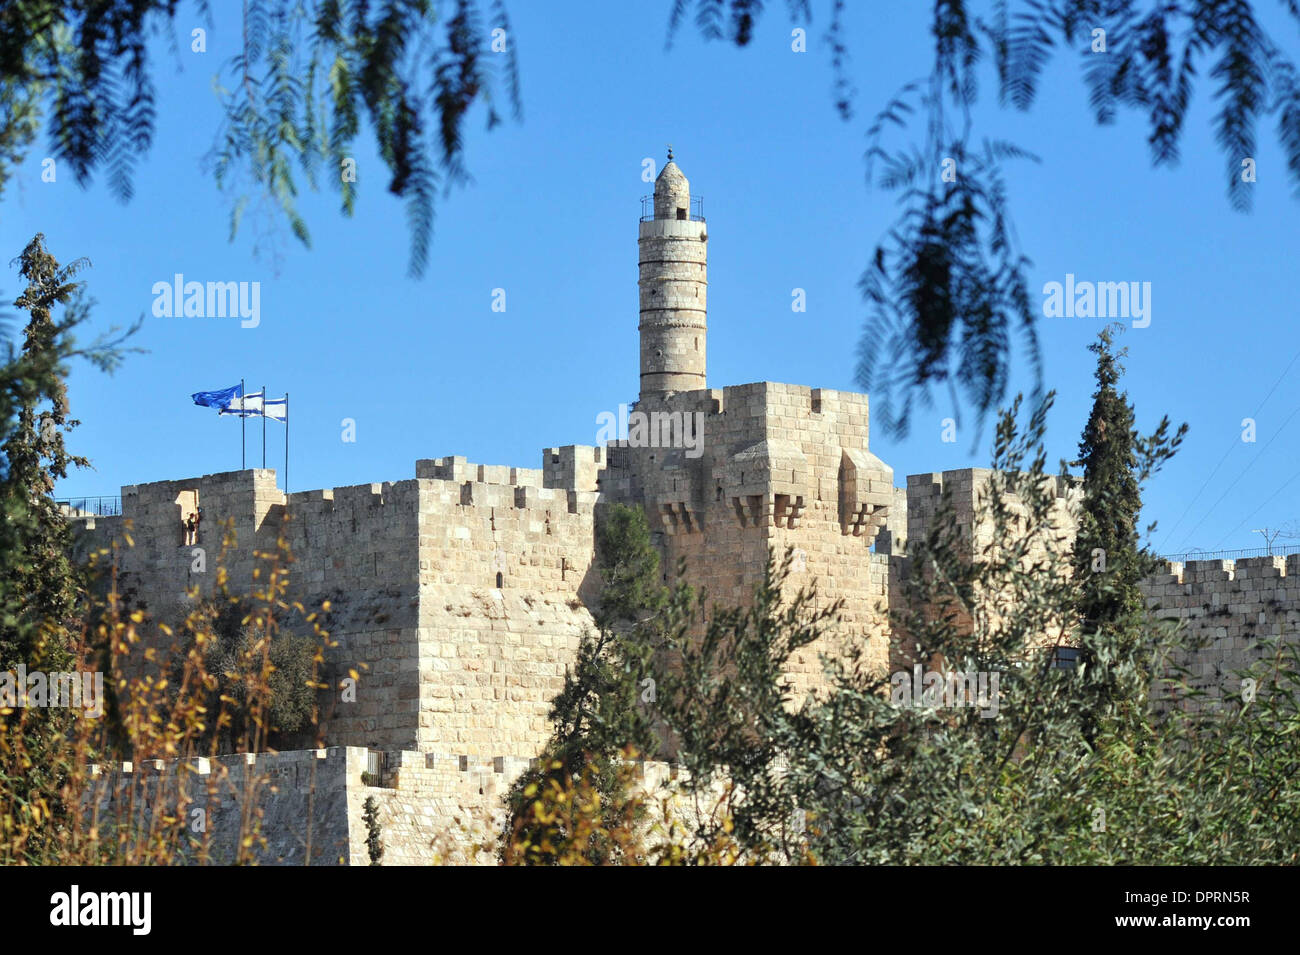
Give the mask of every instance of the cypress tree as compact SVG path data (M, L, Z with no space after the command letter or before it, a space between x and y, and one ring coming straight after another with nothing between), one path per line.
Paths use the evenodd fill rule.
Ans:
M0 379L0 669L14 673L20 667L49 674L76 670L75 648L80 630L82 584L70 558L69 523L51 496L56 483L71 468L88 462L67 452L62 435L78 423L70 419L62 360L73 353L69 330L83 319L87 308L72 277L85 265L82 259L62 267L45 248L43 235L37 234L19 257L20 274L29 283L13 304L30 315L19 354L11 346ZM68 709L50 706L17 706L0 719L0 788L6 804L5 844L17 847L24 861L40 862L54 841L66 809L61 793L69 770L67 748L72 715ZM14 678L14 688L20 700L28 689ZM56 322L52 310L63 305L66 313Z
M0 548L0 665L9 670L21 663L32 669L65 670L71 663L71 647L81 589L69 556L70 534L68 522L51 496L57 480L66 477L69 467L87 467L87 459L69 454L64 443L64 433L79 424L70 418L63 364L66 333L85 311L72 278L85 264L83 259L62 267L45 248L43 235L37 234L20 256L20 273L29 283L14 304L29 313L21 355L7 364L4 386L6 400L0 481L0 508L3 514L3 544ZM69 306L70 316L56 324L51 311L58 305Z
M1090 349L1097 357L1093 406L1081 438L1077 465L1082 467L1083 501L1074 555L1075 571L1080 584L1077 611L1084 672L1084 733L1091 742L1103 723L1123 712L1133 719L1140 713L1148 682L1138 659L1146 609L1139 582L1154 569L1154 558L1140 546L1141 485L1176 451L1188 427L1184 423L1171 438L1167 416L1150 436L1140 436L1135 427L1136 413L1126 393L1119 390L1126 350L1114 348L1113 326L1102 331Z

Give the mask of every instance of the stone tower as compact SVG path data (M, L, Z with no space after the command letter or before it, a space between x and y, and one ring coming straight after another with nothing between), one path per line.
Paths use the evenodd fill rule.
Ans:
M643 215L639 228L640 370L640 394L642 399L706 388L706 350L707 234L703 215L693 214L689 182L673 160L670 148L667 163L658 176L654 187L652 215Z

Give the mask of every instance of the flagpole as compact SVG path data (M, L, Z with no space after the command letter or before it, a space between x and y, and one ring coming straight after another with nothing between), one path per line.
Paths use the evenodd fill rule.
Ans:
M262 400L263 404L262 419L262 468L266 469L266 408L267 394L265 384L262 387Z
M289 394L286 390L285 399L285 487L286 503L289 490L289 402L288 400Z
M246 447L245 432L244 399L245 386L244 379L241 378L240 392L241 422L241 470L246 469Z

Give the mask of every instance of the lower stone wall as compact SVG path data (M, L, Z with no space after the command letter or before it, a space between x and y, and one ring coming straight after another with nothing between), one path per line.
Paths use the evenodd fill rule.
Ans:
M113 829L127 827L131 844L140 845L150 833L168 847L168 858L181 863L205 860L215 864L235 864L242 836L258 832L247 860L258 864L329 865L345 863L350 857L350 793L354 783L359 786L367 752L354 746L327 749L182 760L156 760L107 766L92 766L87 797L90 822L104 842L112 841Z
M236 863L239 844L259 812L260 820L248 861L262 865L369 865L365 805L368 796L375 800L386 865L495 864L496 840L505 820L503 796L533 760L523 757L491 757L394 751L381 754L358 747L333 747L326 749L186 760L151 760L142 764L93 767L87 798L93 825L104 839L115 826L129 826L133 835L167 830L167 819L181 818L184 831L169 830L174 862ZM639 763L637 772L647 790L656 788L673 775L667 763ZM369 775L378 763L378 778Z
M381 786L363 786L350 792L350 800L356 802L355 819L362 819L366 797L375 798L384 849L383 865L495 864L495 840L505 821L504 797L517 777L529 768L530 758L431 754L403 751L388 754ZM364 821L353 844L352 865L365 865L369 862Z

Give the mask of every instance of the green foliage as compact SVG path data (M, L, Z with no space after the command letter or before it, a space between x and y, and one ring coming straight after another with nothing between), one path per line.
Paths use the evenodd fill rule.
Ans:
M29 315L20 352L9 343L0 372L0 671L14 671L20 665L46 672L71 672L85 664L80 643L85 585L69 558L70 533L67 521L51 497L55 482L87 462L67 450L63 436L78 424L71 418L65 383L66 361L78 355L110 370L118 359L117 342L101 339L85 350L77 349L71 332L88 318L89 304L74 276L87 264L82 259L61 267L38 233L18 257L19 274L28 284L13 304ZM67 708L23 709L0 722L0 787L7 791L12 812L5 829L33 828L35 834L23 846L28 858L39 858L67 808L60 792L68 770L56 757L74 723Z
M378 807L374 796L367 796L363 805L363 818L367 832L366 842L370 866L378 866L382 864L382 858L384 854L384 847L381 840L382 832L378 817Z
M136 764L155 759L186 759L199 754L195 743L230 727L229 712L254 699L255 741L265 741L264 723L296 728L315 721L315 669L330 643L317 615L295 604L299 629L312 632L320 644L303 650L300 641L279 639L278 612L287 608L285 566L292 559L283 536L258 575L262 588L245 601L256 636L244 630L234 603L226 605L221 635L202 628L202 614L192 614L180 628L193 638L177 681L122 670L128 659L149 659L172 629L159 623L143 655L145 613L125 603L108 551L92 555L103 591L93 597L69 559L69 523L50 496L56 480L84 461L65 449L64 437L73 426L66 391L67 362L80 356L102 370L114 370L133 329L118 337L113 329L83 349L72 334L87 319L90 302L73 279L85 262L61 266L37 234L16 261L27 284L14 305L30 314L21 351L9 344L0 367L0 671L22 665L47 672L99 669L110 698L105 718L97 719L60 706L0 708L0 860L7 864L173 863L186 859L214 860L207 838L190 832L187 811L143 813L144 805L158 806L160 777L136 774L114 792L114 818L99 817L94 808L105 795L110 776L91 777L90 766L111 754ZM251 812L239 824L237 845L226 847L235 861L249 861L261 841L258 814ZM244 795L253 802L266 779L248 779ZM203 667L205 653L222 668L218 674ZM231 647L245 649L231 665ZM225 565L217 565L216 577L225 580Z
M310 245L310 231L295 206L301 176L314 190L323 176L341 195L343 213L351 216L364 169L353 180L343 175L343 161L356 156L362 118L369 121L380 157L389 173L388 191L406 200L412 239L410 273L420 275L427 263L437 191L465 181L462 126L475 103L485 105L489 129L500 121L494 88L499 79L516 116L521 112L514 42L502 0L388 0L381 5L359 0L249 0L243 6L242 47L217 80L225 117L211 157L218 186L232 188L231 234L236 234L251 196L257 195L270 213L282 215L299 241ZM18 0L0 11L0 105L8 107L0 124L0 191L29 150L39 121L48 116L52 155L84 186L98 169L106 170L111 190L124 201L132 198L134 166L153 144L156 88L148 60L147 38L177 27L178 0L105 3L98 0ZM486 22L507 32L504 52L492 52ZM212 28L210 5L200 1L198 10ZM215 7L226 15L231 5Z
M68 454L62 436L78 423L70 419L61 359L68 350L69 331L86 318L86 307L72 278L86 263L81 259L63 268L45 249L43 236L37 235L20 256L20 273L29 283L14 305L30 314L20 358L11 351L5 370L2 413L4 422L0 484L0 505L4 513L0 584L0 665L8 670L19 664L64 671L70 662L70 630L75 626L80 587L68 557L70 539L67 523L51 496L56 480L66 477L69 467L86 465L85 459ZM67 317L56 323L52 310L64 305Z
M884 119L871 129L872 158L885 164L881 186L903 190L904 209L899 226L880 247L858 283L871 311L859 348L858 381L878 399L872 410L885 430L905 436L915 401L930 405L927 382L946 383L965 394L981 417L1004 399L1011 369L1010 343L1014 332L1022 336L1033 373L1041 380L1041 362L1035 326L1037 304L1030 299L1027 269L1030 263L1018 250L1013 237L1001 161L1007 158L1035 158L1002 141L975 148L962 141L948 144L943 158L963 171L954 181L935 188L931 183L938 178L930 160L919 151L888 156L879 144ZM954 414L961 420L960 407L954 402Z
M39 234L20 255L20 274L29 283L14 305L30 314L20 355L10 347L0 383L0 419L3 423L0 469L0 671L14 671L21 665L44 672L68 672L76 669L75 640L83 584L68 559L70 535L67 523L50 496L55 480L85 461L68 454L63 441L64 432L72 428L60 360L69 350L69 331L85 317L72 278L84 263L79 261L63 268L46 250ZM41 708L23 712L21 721L6 721L0 735L18 734L18 739L0 739L0 775L6 779L17 813L36 819L63 814L64 808L55 797L65 775L52 756L72 724L68 709ZM36 857L44 850L44 840L39 836L26 848ZM57 323L52 311L64 305L67 317Z
M660 579L660 557L652 543L644 512L638 508L616 503L604 512L596 527L596 564L602 583L597 619L599 624L634 623L661 606L665 598Z
M1211 707L1185 686L1173 656L1188 642L1176 625L1136 612L1091 635L1092 659L1070 670L1053 667L1054 646L1077 633L1085 581L1075 570L1073 523L1060 513L1059 474L1048 473L1042 440L1050 394L1021 426L1018 401L998 422L990 483L978 499L975 523L991 529L975 541L946 501L924 537L910 539L900 602L890 615L902 649L940 672L997 674L998 685L978 706L917 704L895 694L891 676L870 665L861 641L822 660L828 686L815 697L792 699L784 675L792 653L817 641L835 614L810 591L789 592L782 563L772 562L749 610L715 609L699 639L700 604L676 595L661 614L681 664L662 680L654 710L682 763L686 805L705 807L690 817L682 850L689 857L722 835L735 839L743 861L842 864L1291 864L1300 856L1299 751L1290 743L1300 726L1300 646L1279 642L1249 675L1261 688L1254 704L1237 696ZM1137 461L1168 456L1169 446L1156 442L1139 446ZM1092 668L1105 666L1112 692L1092 693Z
M316 700L314 663L317 644L308 637L282 632L268 636L248 600L209 600L187 623L188 639L172 660L171 683L179 692L191 653L197 648L210 675L201 695L208 713L224 712L227 718L207 724L201 738L207 746L215 741L217 753L258 750L258 739L274 749L312 723Z
M1141 506L1140 486L1176 452L1188 428L1184 423L1171 438L1167 416L1150 436L1141 437L1135 429L1135 412L1125 393L1118 390L1125 350L1114 351L1112 328L1106 328L1090 348L1097 356L1095 399L1079 448L1084 499L1080 517L1074 564L1081 585L1079 631L1088 692L1111 698L1133 695L1119 691L1115 685L1116 662L1134 652L1146 603L1138 583L1156 569L1152 558L1140 550L1138 523ZM1097 637L1103 630L1108 632L1098 646Z
M664 673L654 712L677 744L677 757L687 773L696 803L714 807L699 819L690 844L693 852L730 837L766 862L771 855L791 862L800 858L800 837L790 823L800 804L798 792L790 786L785 770L798 759L796 751L808 734L809 701L796 699L785 676L793 654L813 643L838 616L840 604L818 605L815 583L790 595L785 592L791 557L789 553L781 563L771 560L748 608L715 608L700 634L705 599L684 586L676 587L664 614L663 639L674 665ZM727 792L720 813L710 795L718 789Z

